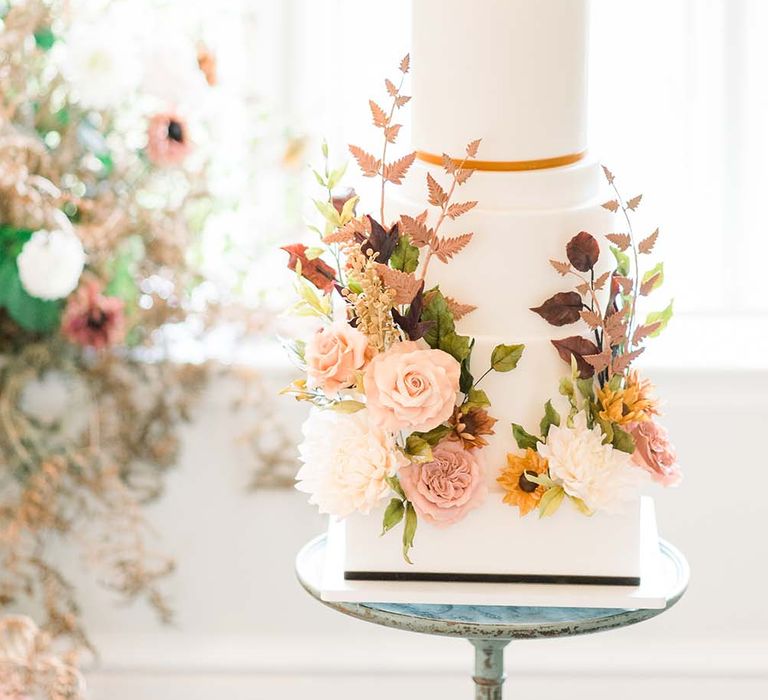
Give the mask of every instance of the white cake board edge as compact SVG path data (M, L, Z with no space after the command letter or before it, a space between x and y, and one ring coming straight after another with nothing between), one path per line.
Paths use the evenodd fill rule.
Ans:
M331 523L329 528L320 598L326 602L427 604L503 606L612 608L623 609L661 609L666 606L665 585L669 575L660 550L654 508L644 508L641 529L641 582L639 586L610 586L588 585L433 582L350 581L344 580L344 522Z

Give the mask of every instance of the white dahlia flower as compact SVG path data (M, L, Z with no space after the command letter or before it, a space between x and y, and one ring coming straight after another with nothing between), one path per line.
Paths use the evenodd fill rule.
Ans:
M23 287L31 296L46 300L53 300L66 297L77 287L85 262L85 254L80 240L74 232L61 230L38 230L24 245L17 259L19 275Z
M318 506L320 513L343 517L355 512L366 514L386 496L389 490L384 478L395 474L407 461L396 448L392 436L370 424L367 409L348 414L330 410L313 409L302 428L304 439L299 446L299 456L303 464L297 475L297 490L310 494L309 502Z
M635 494L640 482L640 470L631 467L631 455L615 449L609 444L603 444L603 434L598 424L590 430L587 426L586 415L582 411L574 417L572 429L566 426L551 426L545 444L539 444L537 449L540 455L548 460L550 477L560 484L568 495L581 499L592 511L618 512L625 502Z

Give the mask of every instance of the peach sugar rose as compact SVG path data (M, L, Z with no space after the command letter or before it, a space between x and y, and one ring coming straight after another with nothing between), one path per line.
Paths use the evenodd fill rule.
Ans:
M460 365L452 356L442 350L432 349L419 342L407 341L393 344L389 349L373 358L369 364L364 378L368 409L373 422L386 430L397 431L402 429L424 431L432 429L449 418L453 412L459 387Z
M340 390L351 386L354 382L355 372L361 370L372 354L366 336L343 320L337 320L330 325L319 329L308 342L305 352L305 358L310 386L319 388L328 396L335 394Z
M436 526L443 527L453 524L464 518L469 511L481 504L488 492L479 451L465 450L461 442L447 440L438 444L433 450L433 461L422 464L412 463L400 469L398 476L404 492L413 505L419 517Z

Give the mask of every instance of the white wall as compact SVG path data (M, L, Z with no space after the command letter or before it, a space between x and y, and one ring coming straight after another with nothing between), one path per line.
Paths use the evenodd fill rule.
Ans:
M175 628L160 628L143 607L115 608L107 596L79 574L88 623L103 656L88 676L93 700L174 700L286 698L386 698L434 693L447 700L470 697L471 647L464 641L417 636L373 626L332 612L308 597L294 580L293 559L297 549L324 526L300 494L291 492L248 493L246 487L253 467L246 449L233 440L247 428L249 417L230 413L231 387L219 380L207 396L195 423L187 429L183 464L169 476L168 496L151 511L166 548L177 555L180 569L168 586L179 614ZM622 698L719 698L724 694L747 699L768 697L768 627L765 493L768 489L768 466L762 447L768 422L768 372L710 373L656 370L655 378L668 403L667 420L687 469L682 488L659 495L657 503L661 532L688 555L693 575L689 592L674 610L636 627L577 639L516 642L507 651L510 696L527 691L539 700L564 697ZM292 402L278 403L289 421L298 419Z

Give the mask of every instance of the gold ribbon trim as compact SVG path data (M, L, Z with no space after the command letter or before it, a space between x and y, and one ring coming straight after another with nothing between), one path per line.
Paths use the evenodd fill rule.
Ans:
M566 166L577 162L584 158L586 151L544 159L516 161L501 161L469 160L464 163L463 168L472 170L505 172L538 170ZM434 165L443 165L443 156L421 151L417 151L416 155L418 159ZM456 166L462 165L462 159L452 159Z

